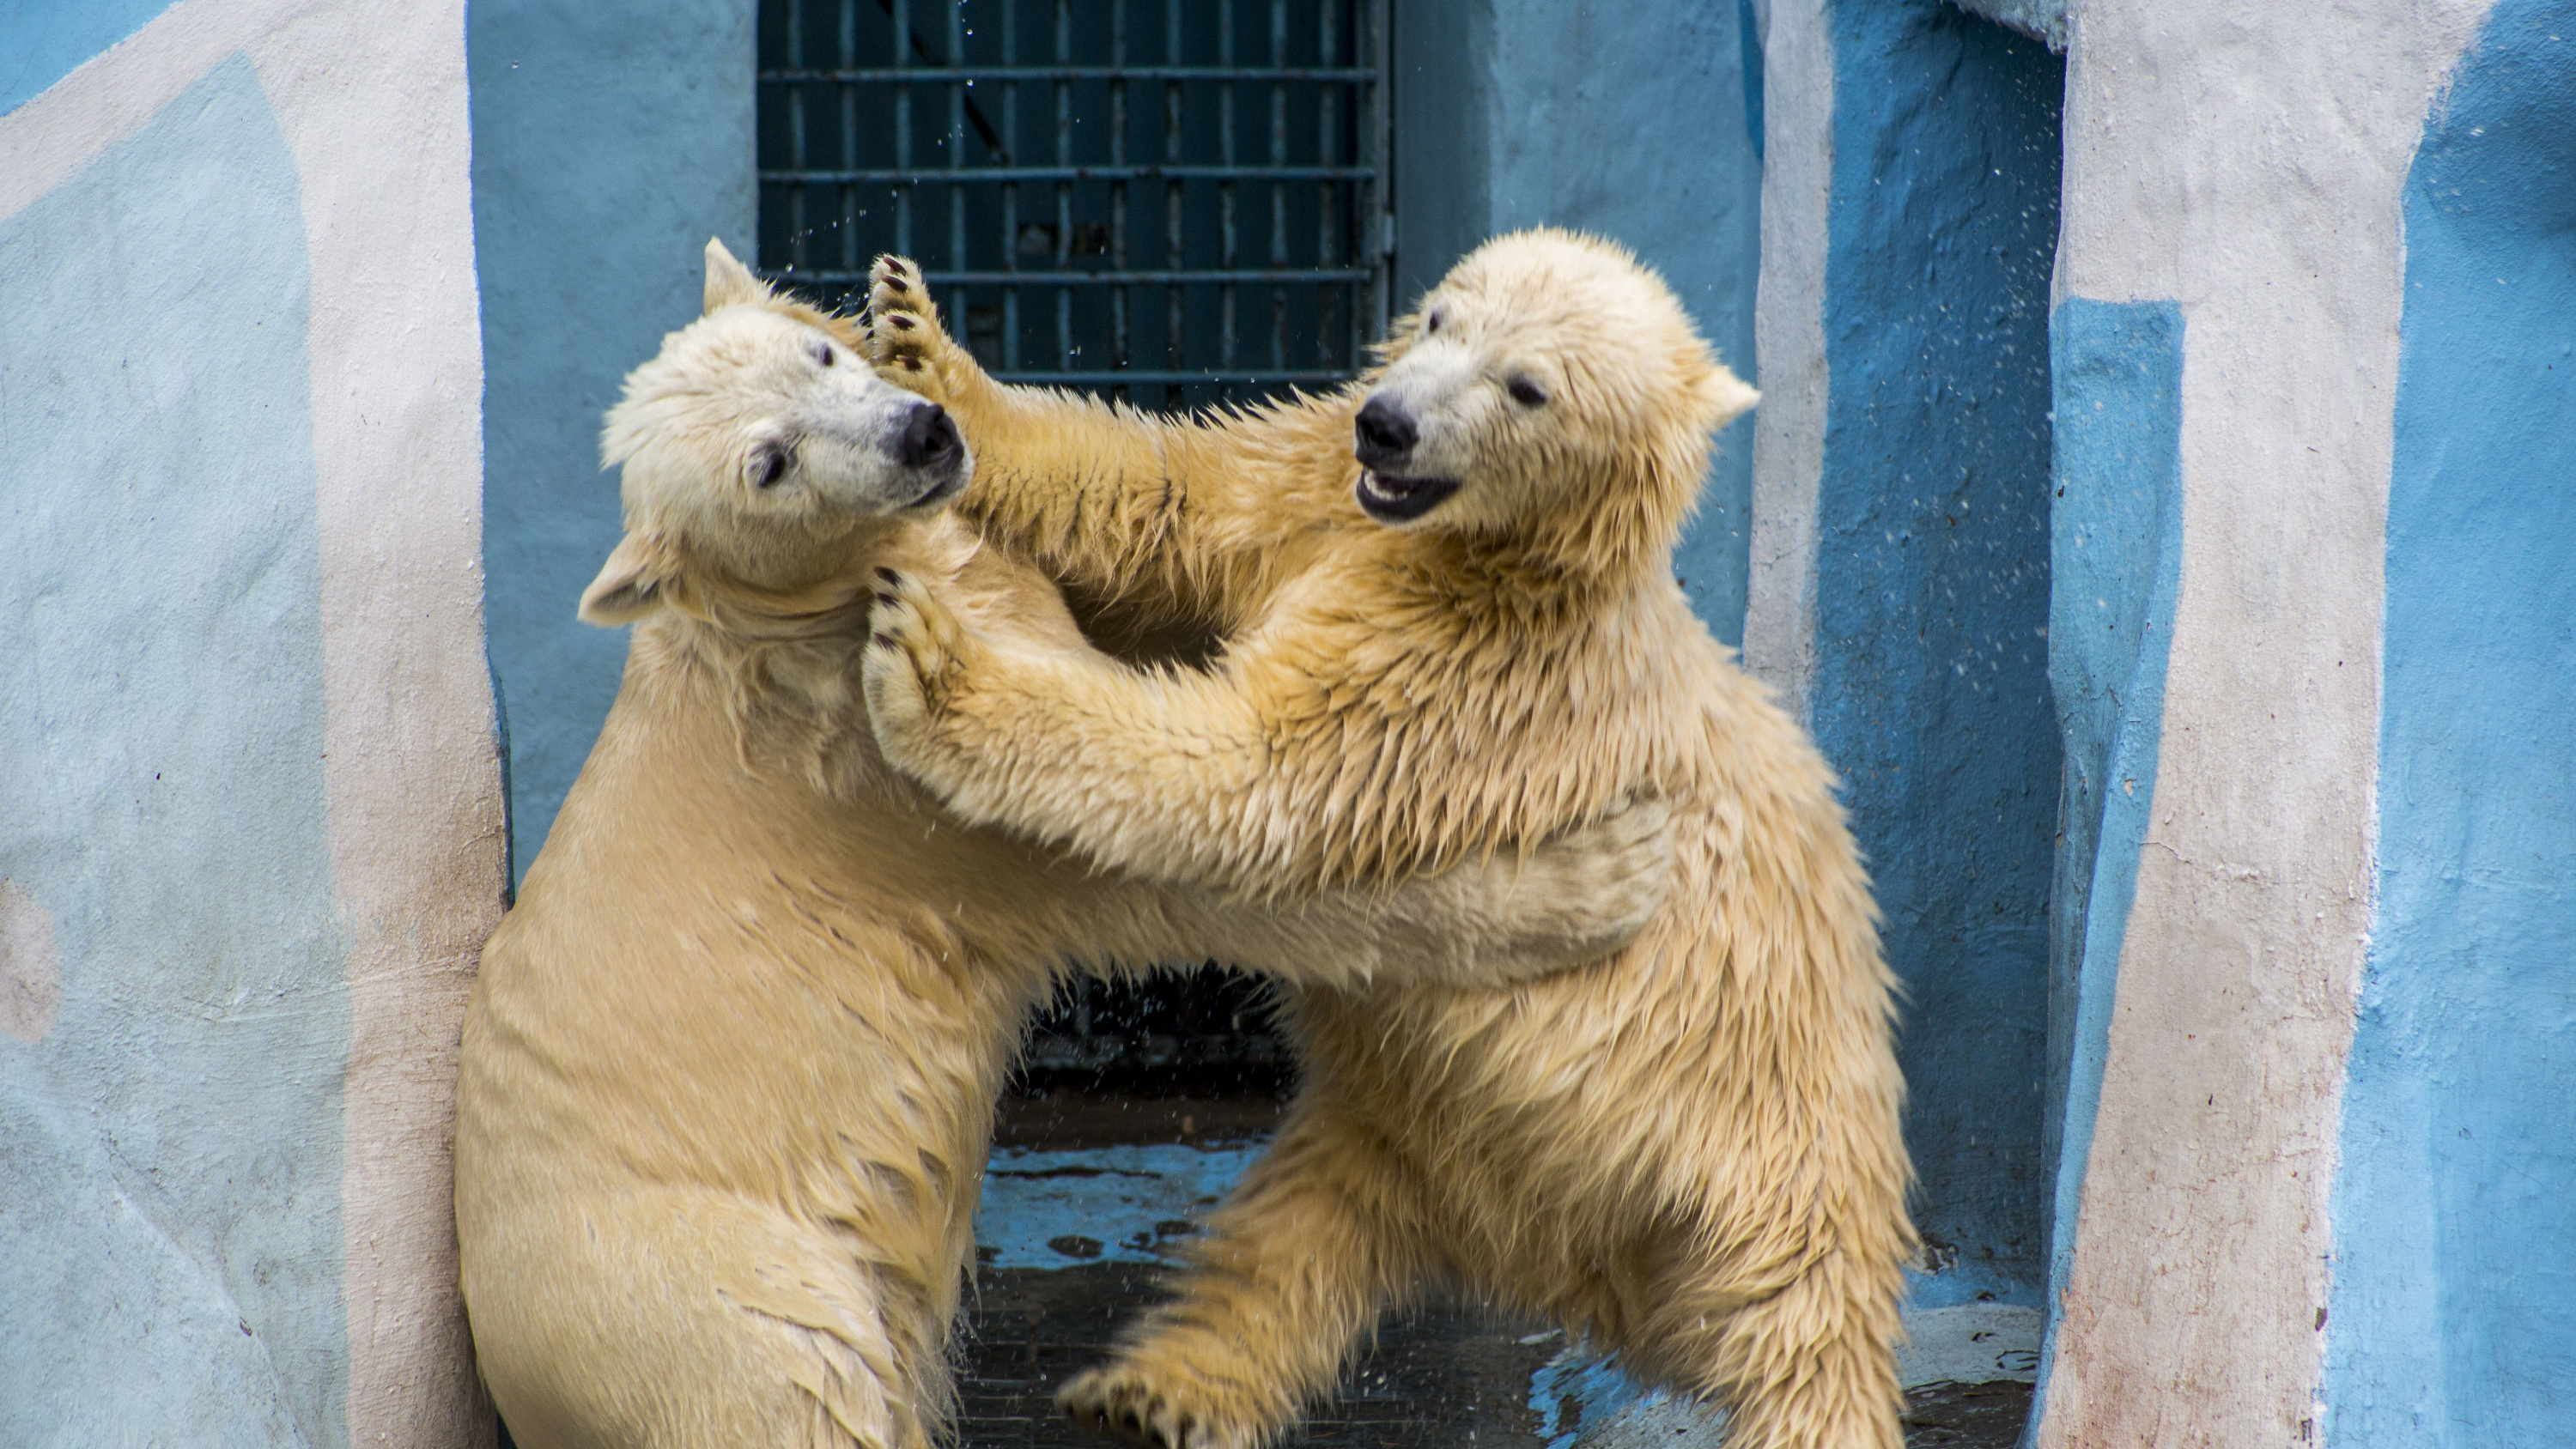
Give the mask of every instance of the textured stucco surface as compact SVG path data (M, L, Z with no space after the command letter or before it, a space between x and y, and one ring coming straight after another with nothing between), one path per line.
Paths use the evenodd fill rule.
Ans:
M1640 0L1565 5L1536 0L1435 0L1395 7L1397 305L1408 306L1464 252L1494 233L1545 223L1595 232L1628 245L1666 278L1725 362L1755 386L1753 318L1759 252L1761 161L1747 89L1761 73L1745 64L1746 28L1734 4L1677 6ZM1702 617L1730 645L1742 640L1753 424L1746 418L1721 434L1699 514L1677 554L1676 568Z
M0 50L0 113L6 113L50 87L73 69L128 36L168 8L171 0L90 0L69 4L24 3L13 4L1 29L8 41Z
M2370 907L2384 516L2398 356L2400 191L2427 105L2463 43L2475 6L2177 7L2139 2L2085 5L2072 26L2059 296L2113 302L2172 300L2184 324L2180 441L2183 548L2150 817L2114 986L2100 1097L2071 1232L2075 1250L2057 1315L2038 1440L2042 1445L2303 1443L2314 1440L2341 1090Z
M2183 543L2180 444L2184 325L2172 302L2104 302L2070 297L2050 320L2055 404L2048 668L2065 756L2050 912L2048 1163L2050 1240L2049 1302L2061 1301L2072 1267L2076 1216L2099 1103L2121 945L2127 929L2152 805Z
M598 429L626 371L655 352L668 320L696 315L705 243L713 235L751 263L755 236L753 0L660 0L648 5L572 5L543 0L488 0L467 10L473 137L473 198L484 352L485 546L491 667L503 698L510 762L512 859L519 873L533 860L613 701L625 659L626 635L577 623L577 600L621 535L617 480L599 468Z
M1824 331L1828 222L1832 207L1835 151L1836 53L1826 5L1816 0L1772 0L1765 17L1764 104L1765 137L1756 344L1763 399L1754 416L1752 508L1743 658L1748 670L1773 688L1794 714L1806 718L1815 663L1817 508L1831 376Z
M2543 0L2503 0L2433 112L2404 187L2405 285L2387 524L2376 903L2343 1112L2324 1390L2330 1445L2456 1447L2564 1442L2576 1412L2575 1136L2568 1132L2576 1066L2576 911L2568 892L2576 852L2576 571L2576 407L2576 8Z
M1986 17L2046 43L2054 50L2062 52L2066 49L2069 5L2066 0L1954 0L1963 9Z
M2060 763L2048 686L2050 400L2048 290L2055 234L2062 64L2040 44L1934 0L1833 7L1837 67L1823 331L1830 377L1815 527L1815 641L1808 724L1835 769L1883 911L1886 954L1908 987L1900 1054L1910 1088L1906 1127L1929 1277L1916 1283L1917 1305L1967 1301L1982 1293L2035 1304L2041 1256L2040 1160L2048 893Z
M328 845L316 491L305 338L311 296L293 161L249 62L232 58L46 198L0 222L0 293L0 433L10 452L0 613L8 729L0 733L0 775L12 781L0 869L51 922L63 978L60 1020L39 1042L0 1046L0 1439L12 1443L332 1444L344 1439L345 1343L339 1306L342 1072L350 1020Z
M68 570L8 621L77 643L10 657L28 678L0 699L0 741L51 794L44 815L0 815L0 851L78 852L76 891L0 866L11 1024L0 1072L41 1071L45 1101L12 1124L51 1135L51 1155L11 1152L8 1191L107 1196L94 1212L18 1219L52 1233L142 1234L171 1245L151 1297L123 1294L101 1254L0 1255L67 1275L93 1299L0 1295L0 1330L44 1394L0 1393L0 1412L83 1414L82 1429L26 1442L471 1444L492 1433L471 1377L455 1283L448 1144L457 1020L503 888L498 759L480 637L478 351L466 165L462 7L323 0L183 0L0 120L0 227L41 230L0 277L0 348L44 363L13 374L3 409L35 408L28 425L0 428L0 469L13 503L70 488L93 512L23 510L24 556ZM137 951L103 975L84 893L112 887L115 937ZM102 1019L118 1033L87 1077L54 1069L55 1054L95 1052ZM293 1219L288 1250L243 1235L266 1214ZM50 976L58 993L50 1028L23 1008ZM127 1120L156 1091L172 1104L147 1133ZM73 1348L121 1361L64 1374L59 1358ZM16 1341L36 1312L76 1315ZM50 937L51 971L20 958ZM128 1182L129 1158L160 1170Z
M1768 127L1760 333L1766 392L1758 422L1746 661L1803 715L1837 770L1885 912L1888 955L1910 988L1900 1043L1910 1087L1908 1140L1922 1182L1915 1205L1932 1272L1914 1283L1918 1308L1989 1296L2034 1304L2041 1288L2046 919L2060 749L2046 682L2049 444L2048 286L2056 222L2060 64L2043 46L1944 4L1775 3L1769 7L1764 108Z

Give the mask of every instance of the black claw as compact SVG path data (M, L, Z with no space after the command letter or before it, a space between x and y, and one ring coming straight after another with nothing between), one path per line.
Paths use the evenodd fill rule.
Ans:
M887 320L898 330L911 330L915 325L914 319L901 313L890 314Z
M918 357L906 356L903 360L903 364L906 370L917 371L921 369L922 363Z
M884 593L878 593L873 597L878 605L890 608L896 605L899 601L895 595Z
M899 588L903 583L903 576L895 570L889 567L879 567L876 571L877 577L887 585Z
M872 644L878 647L892 649L897 647L897 641L891 636L881 632L872 634Z

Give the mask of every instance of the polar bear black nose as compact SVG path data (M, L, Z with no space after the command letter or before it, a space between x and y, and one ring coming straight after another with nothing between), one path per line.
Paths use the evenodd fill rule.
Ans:
M1357 415L1355 452L1360 462L1373 468L1399 463L1419 440L1416 423L1400 404L1382 393L1370 398Z
M937 466L954 460L963 449L960 437L950 416L936 404L924 403L916 406L908 416L900 434L898 456L903 465L914 468Z

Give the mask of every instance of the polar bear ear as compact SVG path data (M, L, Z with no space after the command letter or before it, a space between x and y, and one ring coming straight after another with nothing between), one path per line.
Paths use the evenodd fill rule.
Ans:
M703 312L711 313L721 307L737 303L768 301L771 295L769 289L725 248L719 239L710 239L705 252L706 269L703 297Z
M654 611L663 601L663 590L681 575L679 555L663 538L652 534L633 534L624 539L611 555L598 576L584 592L577 616L585 623L604 628L625 625Z
M1722 365L1716 365L1702 378L1699 389L1704 404L1711 412L1711 430L1723 427L1754 407L1759 401L1759 393Z

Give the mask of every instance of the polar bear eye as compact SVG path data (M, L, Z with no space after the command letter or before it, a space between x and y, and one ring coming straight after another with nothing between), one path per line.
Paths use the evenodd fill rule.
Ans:
M752 457L749 472L755 487L764 490L771 488L780 481L788 467L789 457L786 449L774 444L762 446Z
M1442 314L1439 310L1435 309L1427 315L1425 322L1425 334L1436 334L1439 330L1443 320Z
M1524 374L1512 377L1507 384L1507 391L1514 401L1526 407L1536 407L1548 402L1548 394L1544 387L1531 377Z
M817 344L816 352L819 365L826 368L833 366L835 362L835 352L829 342Z

